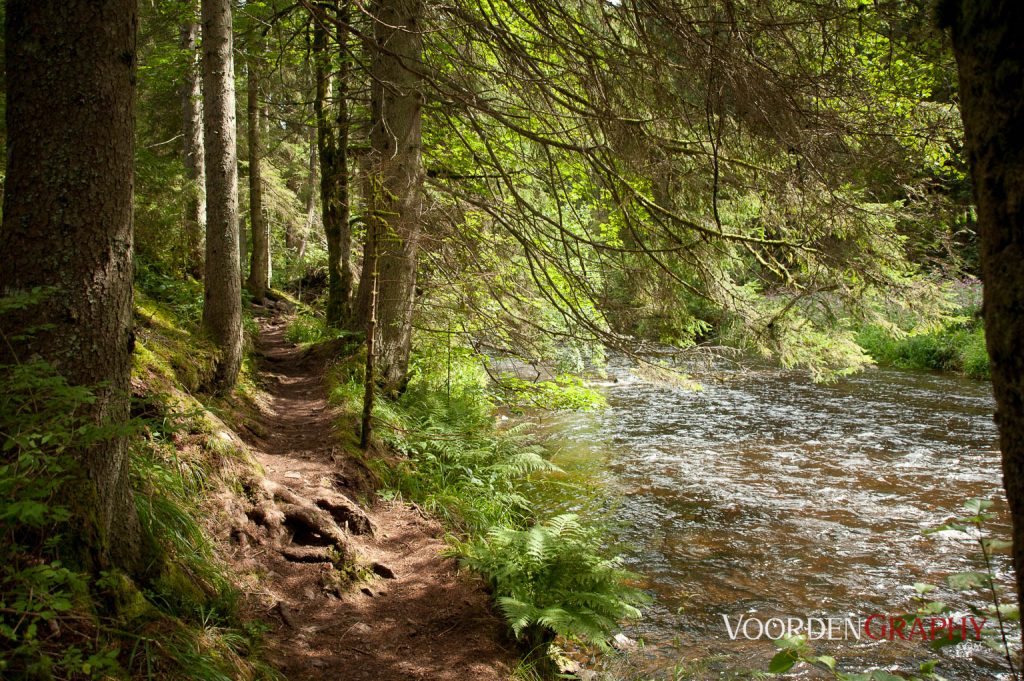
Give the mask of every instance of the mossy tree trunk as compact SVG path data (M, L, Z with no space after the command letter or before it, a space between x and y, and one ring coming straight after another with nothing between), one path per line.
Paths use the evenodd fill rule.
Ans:
M241 366L243 341L241 310L241 277L239 237L235 99L231 0L202 0L204 115L204 137L206 150L207 223L203 327L218 347L219 353L212 388L225 392L235 384Z
M347 148L349 123L348 102L349 57L347 49L348 1L341 5L335 0L320 4L314 18L314 50L316 57L316 93L314 101L320 169L322 220L328 247L328 296L326 315L328 324L335 327L348 325L351 318L352 277L350 215ZM335 36L332 50L331 33Z
M8 0L6 7L6 118L9 152L0 239L0 289L6 295L43 287L52 291L43 302L3 319L3 360L24 361L37 355L50 363L73 384L92 387L96 400L88 408L97 424L122 424L129 416L133 299L133 173L137 8L135 0ZM144 566L142 533L129 483L127 437L114 434L100 442L68 453L79 466L80 477L66 490L65 502L70 506L78 555L94 570L113 564L138 575Z
M297 258L301 261L304 257L309 234L316 224L317 212L318 180L318 163L317 134L315 128L311 128L308 161L308 177L306 203L306 221L298 234L291 233L291 239L288 246L296 252Z
M198 44L200 29L195 16L197 6L189 4L190 17L181 25L181 46L188 58L182 88L183 138L183 159L189 184L185 207L186 267L189 273L198 278L203 277L206 221L205 156L203 137L202 90Z
M249 170L249 186L250 224L252 232L250 269L247 284L247 288L254 300L261 301L265 298L270 280L270 241L269 224L263 211L262 154L260 135L262 130L259 92L260 88L259 69L257 59L251 55L247 67L247 106Z
M978 217L984 297L983 302L986 335L995 399L1005 488L1013 525L1013 562L1018 578L1018 601L1024 603L1021 575L1024 575L1024 4L1018 0L953 0L940 4L940 19L952 28L953 44L959 70L961 110Z
M377 258L376 277L362 277L360 295L360 322L368 318L371 280L376 281L377 365L379 381L385 392L401 391L405 385L411 348L412 326L423 202L422 191L424 172L422 160L421 109L423 100L422 87L422 0L378 0L373 6L375 47L370 68L371 94L371 160L367 199Z

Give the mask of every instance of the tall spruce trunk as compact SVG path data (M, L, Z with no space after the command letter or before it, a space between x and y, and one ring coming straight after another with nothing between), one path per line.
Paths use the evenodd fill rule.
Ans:
M300 261L304 259L309 234L316 224L317 208L318 166L317 133L315 129L311 129L308 162L308 179L306 205L306 219L302 230L294 237L295 241L290 247L294 248Z
M371 166L368 181L369 201L378 262L376 308L378 336L377 371L384 392L401 391L405 385L410 355L418 253L423 206L422 187L424 178L421 133L422 79L418 74L422 66L422 0L378 0L374 5L376 47L370 67L371 93Z
M1024 571L1024 4L1017 0L956 0L940 5L941 19L952 27L953 46L959 69L960 97L966 144L977 209L984 291L983 304L987 345L990 358L1005 489L1013 525L1013 561L1017 577L1018 603L1024 603L1021 575Z
M255 59L250 59L247 69L247 83L248 87L247 102L249 173L250 224L252 232L250 269L247 284L248 291L256 301L261 301L265 298L270 279L270 241L269 224L263 212L262 187L262 154L260 138L261 130L261 114L259 104L259 78L258 69Z
M348 1L340 8L337 0L322 5L314 19L314 50L316 57L316 92L314 101L320 169L322 220L328 248L328 298L326 316L329 325L339 327L350 324L352 284L350 210L349 204L347 154L349 118L348 113L348 82L349 60L347 48ZM337 61L331 58L330 28L336 25L335 46L339 57ZM332 102L334 109L333 121L331 115ZM331 19L338 19L337 26ZM337 75L332 77L336 67Z
M203 40L204 134L206 152L207 223L203 327L216 344L219 352L212 388L219 391L226 391L235 384L241 364L243 340L241 310L241 287L238 204L235 99L231 0L202 0Z
M364 256L368 263L369 269L369 287L370 295L369 312L366 329L366 356L364 378L364 394L360 433L360 448L364 451L369 450L371 444L373 428L373 414L375 402L376 376L376 364L377 350L376 346L377 330L378 262L376 243L374 237L375 232L372 228L368 230L367 248Z
M181 27L181 46L187 57L187 64L182 87L183 137L183 158L188 186L184 218L186 242L186 270L196 278L203 277L206 221L205 154L203 136L202 91L198 45L200 26L191 16ZM190 5L190 10L194 13L195 7Z
M0 351L1 360L23 362L36 355L50 363L72 384L92 387L96 400L85 408L96 423L122 424L129 416L133 299L133 151L137 13L136 0L64 0L60 2L9 0L6 6L6 120L9 150L0 235L0 291L7 296L42 286L52 290L43 302L1 319L4 342ZM126 436L113 434L104 441L65 452L79 467L77 478L62 493L61 502L71 507L73 530L64 535L76 539L78 557L93 571L114 564L138 575L144 566L142 533L129 483Z

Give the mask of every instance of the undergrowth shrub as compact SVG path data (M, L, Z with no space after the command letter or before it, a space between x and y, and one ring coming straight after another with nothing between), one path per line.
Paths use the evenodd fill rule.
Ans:
M622 568L620 558L603 558L600 532L581 523L575 514L561 514L528 529L494 528L486 536L469 542L461 547L465 564L488 578L499 606L516 636L527 641L531 647L543 646L553 641L556 635L580 641L607 650L608 635L622 620L640 618L640 608L650 599L641 591L627 584L633 575Z
M541 448L529 442L525 434L526 425L498 434L492 429L466 429L466 423L458 420L460 414L468 414L472 412L449 404L437 404L436 394L426 401L434 405L417 414L410 414L403 420L408 427L388 438L394 448L409 456L391 469L393 485L403 494L419 501L427 510L440 516L459 530L470 533L485 532L491 527L522 524L530 515L530 502L524 494L523 480L533 472L558 470L543 457Z
M324 315L307 307L300 305L297 313L287 326L285 333L285 337L289 342L297 344L314 344L355 335L353 332L328 326Z
M443 519L454 532L451 551L490 582L499 606L515 635L544 657L556 635L603 647L622 619L639 617L639 605L646 601L642 592L626 585L629 575L603 547L604 530L563 514L545 522L532 495L537 489L532 477L558 472L529 431L530 423L499 429L495 416L497 393L470 349L420 344L412 362L409 385L398 398L378 400L374 408L375 432L401 458L389 464L377 459L371 462L386 485L383 496L409 498ZM332 399L350 413L360 413L362 401L361 372L337 367ZM563 488L567 496L578 492L567 482ZM581 384L566 382L569 387L582 388Z
M237 610L237 595L198 522L198 502L210 474L201 458L182 460L171 439L185 422L161 396L147 395L154 403L133 411L147 415L119 424L98 424L85 416L94 398L89 388L71 385L47 362L33 359L0 367L0 507L0 678L121 678L186 679L271 678L274 674L258 660L259 628L241 622ZM115 569L97 571L74 562L83 542L61 490L78 482L75 451L126 432L130 439L130 475L142 524L156 550L146 579L137 582ZM151 359L167 365L166 347L159 347ZM18 306L0 298L0 313Z
M898 337L879 326L868 326L862 329L857 337L857 342L878 363L905 369L945 371L959 373L975 378L990 378L989 360L985 344L984 329L980 323L956 323L943 328L922 333L912 333Z
M48 363L36 360L20 364L0 366L0 372L5 388L0 394L0 432L4 435L0 473L0 670L5 675L87 674L113 666L107 651L82 637L68 645L56 646L51 640L61 618L67 618L88 589L87 578L61 561L62 530L71 516L68 507L59 503L60 491L75 472L64 452L74 444L80 446L99 441L103 433L77 413L94 398L86 388L70 386Z
M960 373L973 378L985 379L991 377L983 324L981 318L982 290L981 281L968 278L958 281L947 282L944 287L946 298L944 312L936 318L922 318L912 315L895 313L891 310L882 310L883 321L864 325L858 332L856 341L879 364L917 370L934 370Z

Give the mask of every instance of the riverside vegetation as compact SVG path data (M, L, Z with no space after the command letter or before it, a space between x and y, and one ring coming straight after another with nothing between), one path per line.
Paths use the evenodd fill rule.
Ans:
M615 554L608 516L543 510L605 492L557 471L528 422L546 411L600 409L603 398L586 384L614 355L640 364L642 374L689 384L674 369L680 360L758 358L832 382L877 362L990 377L996 400L1014 569L1024 570L1024 262L1020 256L1024 46L1014 28L1024 24L1024 5L1008 0L754 2L423 0L0 0L3 33L2 220L0 236L0 671L5 678L456 678L467 669L480 678L552 676L577 645L601 652L649 600Z
M887 326L867 325L857 334L857 343L879 364L909 369L932 370L955 372L979 379L990 378L990 368L981 316L981 284L974 279L950 284L949 315L945 320L920 325L911 320L893 319Z

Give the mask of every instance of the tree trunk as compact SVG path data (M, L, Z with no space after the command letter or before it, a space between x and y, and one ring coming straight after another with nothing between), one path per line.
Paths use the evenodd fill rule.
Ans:
M238 227L239 269L240 285L244 287L247 277L247 268L249 260L249 247L248 230L246 224L246 216L239 210L238 223Z
M316 129L311 131L309 150L309 161L308 168L309 172L306 205L306 219L303 230L298 234L292 247L296 250L298 260L301 261L304 257L309 234L316 224L317 204L318 168L317 137Z
M6 120L9 148L0 245L0 291L7 296L39 287L53 288L45 301L3 319L4 346L0 353L4 361L25 361L35 354L53 365L72 384L92 387L96 400L86 408L96 423L120 424L128 419L133 338L133 153L137 10L135 0L66 0L59 2L8 0L6 7ZM82 477L66 490L63 501L72 508L74 530L67 535L76 538L88 568L99 569L112 563L138 575L144 566L142 533L129 483L127 441L124 435L112 435L107 440L67 453L75 458Z
M188 185L185 213L185 229L187 246L186 270L196 278L201 278L203 274L206 220L205 157L202 123L202 95L199 56L197 45L199 34L199 25L191 18L181 25L181 47L186 52L188 61L182 91L183 129L183 157Z
M359 283L355 296L353 308L352 330L365 329L370 315L371 301L371 294L375 284L371 286L371 278L377 267L371 267L371 261L366 255L370 251L374 225L372 199L377 176L372 169L373 163L372 154L366 153L359 158L358 175L361 187L363 219L365 226L365 233L363 247L363 257L361 261Z
M378 0L374 6L376 48L370 68L371 92L371 175L369 181L371 220L374 224L378 260L377 313L379 334L378 374L385 393L404 389L410 355L418 253L422 213L422 188L424 173L422 164L421 127L422 83L418 72L421 67L422 39L421 28L422 0Z
M376 360L378 273L377 268L379 263L374 235L376 230L369 229L365 257L369 264L369 284L370 296L369 313L366 330L366 357L364 379L364 398L360 432L360 448L364 451L368 451L371 445L373 425L373 414L375 399L376 375Z
M269 224L263 212L260 133L261 133L259 98L259 80L257 67L253 58L247 66L248 93L247 97L249 172L250 223L252 234L251 258L247 289L256 301L263 301L269 286L270 268L270 243Z
M1021 576L1024 572L1024 149L1024 5L1018 0L956 0L941 5L941 19L952 27L953 46L959 69L960 97L966 145L977 207L984 292L983 306L1003 464L1004 485L1013 523L1013 561L1018 580L1018 601L1024 603Z
M236 382L242 358L241 282L239 244L235 100L231 0L202 0L203 37L204 135L206 150L207 225L203 327L217 345L219 352L212 388L225 392Z
M338 65L331 59L329 30L334 24L328 14L328 8L321 6L314 20L314 51L316 55L316 93L314 103L316 117L321 189L322 218L328 249L328 298L326 314L328 324L337 327L349 324L351 317L351 295L352 283L347 161L348 125L348 68L347 39L348 3L341 11L336 0L327 4L339 21L336 35L337 51L340 56ZM335 116L333 122L329 116L332 98L335 106ZM337 77L331 78L336 65L338 69Z

